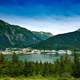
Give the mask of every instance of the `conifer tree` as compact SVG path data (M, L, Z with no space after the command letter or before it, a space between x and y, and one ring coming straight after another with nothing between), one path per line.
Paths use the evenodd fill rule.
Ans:
M4 62L4 56L1 52L0 55L0 63Z
M78 53L79 51L78 50L74 50L73 52L74 56L74 63L73 76L76 77L80 77L80 57Z
M18 62L18 55L14 52L12 55L12 62L14 63Z

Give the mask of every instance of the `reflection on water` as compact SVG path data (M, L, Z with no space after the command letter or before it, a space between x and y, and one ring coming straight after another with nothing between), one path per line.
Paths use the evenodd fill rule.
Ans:
M45 62L52 63L58 59L60 58L60 56L56 56L53 54L20 54L18 55L19 59L19 60L24 61L28 61L39 62L43 62L44 63ZM11 60L11 55L10 54L5 56L6 60Z

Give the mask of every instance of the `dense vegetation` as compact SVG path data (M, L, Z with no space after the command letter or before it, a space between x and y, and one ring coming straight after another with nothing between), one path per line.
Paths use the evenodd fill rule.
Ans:
M55 77L47 76L45 77L38 75L36 76L30 76L26 77L24 76L12 77L7 76L3 77L5 76L0 77L0 80L80 80L80 78L76 79L78 78L70 77Z
M23 75L27 77L30 76L40 75L45 77L50 76L54 76L54 77L58 76L63 77L68 77L72 76L78 78L80 77L80 61L79 57L80 55L74 51L74 57L72 58L68 55L66 54L62 56L61 57L60 59L55 62L53 63L55 64L49 63L45 62L47 63L43 63L39 62L41 63L35 62L37 63L31 62L25 62L27 61L23 62L18 60L18 55L14 53L13 52L12 59L11 61L5 61L4 55L1 53L0 54L0 76L7 76L14 77Z

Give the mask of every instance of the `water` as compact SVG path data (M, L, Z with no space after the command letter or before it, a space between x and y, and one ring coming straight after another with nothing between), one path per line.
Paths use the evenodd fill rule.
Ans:
M18 56L19 60L23 61L27 61L38 62L42 62L42 63L46 62L51 63L55 63L53 62L60 58L60 56L56 56L53 54L18 54ZM13 57L9 54L7 54L5 58L7 59L5 60L11 60L11 57Z

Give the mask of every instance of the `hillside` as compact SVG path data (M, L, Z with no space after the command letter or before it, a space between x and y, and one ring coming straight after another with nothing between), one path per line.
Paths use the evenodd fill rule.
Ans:
M58 35L57 35L50 38L35 45L30 45L34 48L43 49L69 49L76 48L80 48L80 30L79 30L72 32Z
M0 21L0 48L13 47L26 47L31 44L41 41L41 39L35 35L30 31L26 29L16 25L12 25L5 22L1 20Z

